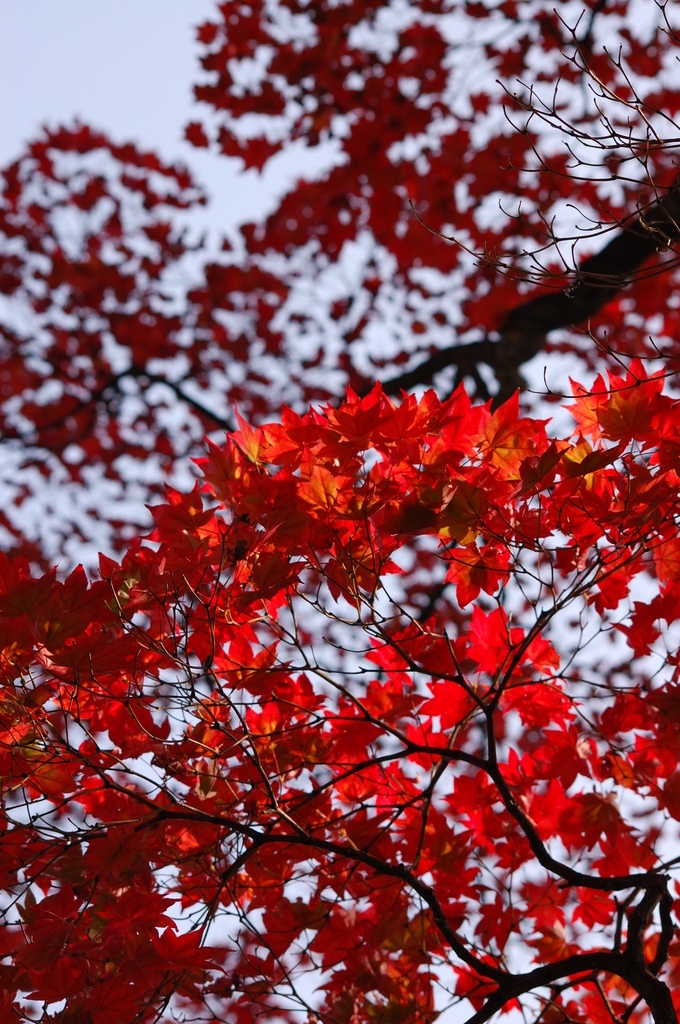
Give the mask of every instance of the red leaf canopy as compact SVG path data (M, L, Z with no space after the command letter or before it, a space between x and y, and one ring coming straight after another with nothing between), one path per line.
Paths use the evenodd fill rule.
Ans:
M204 200L186 170L80 124L44 132L4 174L0 211L0 289L11 301L1 312L0 428L6 441L8 499L0 517L4 545L48 567L59 555L76 565L86 543L121 551L141 520L141 502L156 499L166 478L186 485L186 458L199 453L203 433L231 426L234 401L256 423L278 415L283 402L302 412L311 401L338 399L348 381L358 392L408 373L407 385L436 383L440 397L449 393L459 345L486 339L535 293L551 299L583 282L567 272L611 241L620 223L642 211L643 220L675 182L676 90L670 72L678 52L673 6L656 6L643 25L630 4L589 0L568 16L547 0L521 4L417 2L407 4L255 2L218 4L214 18L197 30L203 74L196 87L197 113L186 137L252 169L275 172L277 152L303 152L302 164L320 168L293 184L265 223L247 225L218 252L181 231L176 214ZM603 310L574 330L549 331L530 372L533 386L544 391L544 351L552 354L546 380L553 391L563 391L565 351L598 370L626 355L655 359L661 351L672 371L678 333L674 256L659 251L621 281ZM474 365L460 370L481 395L489 381ZM107 497L94 498L96 483Z
M680 432L680 408L639 365L590 400L578 390L574 411L588 432L551 442L541 421L518 416L516 400L494 414L459 391L443 403L431 392L394 403L377 388L362 400L350 392L346 403L232 434L201 461L208 507L197 488L154 508L155 530L118 562L102 558L102 580L90 585L79 570L61 584L53 574L34 579L18 558L1 566L3 831L0 841L3 886L12 898L0 931L8 1005L28 998L48 1006L65 999L73 1020L150 1020L164 1007L195 1017L219 1007L217 1019L267 1011L291 1020L305 1007L327 1020L434 1019L445 1004L468 1002L478 1022L552 987L551 1005L563 1013L605 1022L613 1005L623 1014L641 990L657 1018L669 990L644 988L644 963L675 969L668 852L678 816L678 658L669 641L679 606L676 437ZM423 616L420 576L434 563L472 611ZM304 978L312 971L319 996L310 1003Z

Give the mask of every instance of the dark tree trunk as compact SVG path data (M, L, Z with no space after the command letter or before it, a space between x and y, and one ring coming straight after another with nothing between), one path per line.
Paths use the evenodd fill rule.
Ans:
M578 267L572 284L565 290L542 290L533 298L512 310L499 330L498 341L486 338L466 345L454 345L437 351L415 368L383 384L386 393L394 394L420 384L430 383L434 374L449 366L456 367L456 382L467 376L473 378L480 393L487 398L488 393L477 369L480 362L492 368L499 383L499 391L495 398L496 404L505 400L517 389L525 385L518 368L540 352L550 331L584 323L617 295L642 265L661 251L680 241L680 185L675 185L668 193L625 225L600 252L587 259Z

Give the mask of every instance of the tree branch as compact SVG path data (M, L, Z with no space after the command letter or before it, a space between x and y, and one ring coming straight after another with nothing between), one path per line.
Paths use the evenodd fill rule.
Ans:
M385 382L382 387L386 394L396 394L420 384L429 384L435 374L450 366L456 367L456 384L466 376L474 378L481 396L489 398L487 389L479 375L478 364L483 363L492 369L499 383L495 404L505 401L517 389L526 387L518 368L541 351L549 333L560 328L573 327L585 322L612 300L621 289L631 282L640 266L662 250L680 241L680 184L676 183L667 193L622 227L599 253L585 260L576 270L572 284L566 289L543 290L510 312L500 329L498 341L487 338L464 345L453 345L435 352L413 369ZM667 266L678 265L674 259ZM661 265L658 272L669 268Z

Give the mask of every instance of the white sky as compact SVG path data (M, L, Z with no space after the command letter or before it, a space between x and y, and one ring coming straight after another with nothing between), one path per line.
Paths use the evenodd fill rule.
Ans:
M239 175L240 162L195 149L183 141L184 127L201 109L193 102L192 87L199 75L199 47L195 39L195 26L214 17L217 0L0 0L0 168L19 156L27 142L37 135L42 124L70 123L76 116L120 142L129 141L157 152L163 159L187 163L198 183L204 185L212 202L196 219L199 223L225 233L235 224L257 219L274 207L276 194L290 186L295 170L301 171L300 153L279 156L262 178L255 172ZM305 155L304 164L307 174L319 164L319 156Z
M20 3L3 3L0 9L0 155L3 162L16 155L42 122L67 121L77 114L120 136L132 136L170 156L190 149L181 143L182 126L190 110L190 84L195 66L196 46L192 26L210 17L215 8L213 0L120 0L110 4L95 0L24 0Z

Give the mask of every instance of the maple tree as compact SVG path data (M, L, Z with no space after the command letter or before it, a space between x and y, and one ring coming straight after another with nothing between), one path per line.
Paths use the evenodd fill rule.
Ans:
M671 371L677 358L675 139L677 38L673 5L653 4L642 19L629 3L593 0L554 10L552 0L526 2L317 3L256 1L216 5L214 20L197 29L203 75L196 87L197 119L186 129L189 141L241 161L250 172L275 164L278 151L304 146L321 171L294 183L265 223L247 224L217 252L186 233L177 214L205 200L187 171L81 124L47 130L4 172L0 206L2 365L0 415L11 498L0 512L4 546L47 568L58 556L76 564L89 546L121 550L139 523L138 507L161 493L164 479L186 485L186 458L199 453L203 434L233 426L233 404L256 422L276 415L284 402L302 411L309 402L340 398L347 383L363 394L380 378L388 394L433 383L443 397L460 378L481 397L496 393L503 401L520 385L527 360L534 390L552 389L558 393L576 357L589 370L617 369L619 358L663 359Z
M677 90L669 70L679 42L670 5L657 4L643 25L629 4L593 1L558 10L549 2L449 3L444 0L378 5L366 0L316 6L283 0L275 4L221 4L218 18L198 29L208 79L196 86L196 98L213 109L186 129L189 140L241 158L246 167L259 167L292 138L338 154L322 181L299 181L264 224L245 226L250 268L264 267L274 253L287 255L293 289L301 260L307 258L305 273L326 277L328 260L353 280L326 313L301 309L296 345L322 337L326 350L317 357L328 365L328 338L341 347L342 365L349 375L373 382L378 374L389 391L431 382L433 374L450 366L473 380L479 394L488 394L480 363L493 369L504 398L523 382L516 369L546 347L546 335L559 328L582 325L610 299L619 298L594 327L601 342L614 332L617 353L641 356L675 356L676 325L666 299L678 281L658 278L658 250L677 242L676 137ZM537 307L518 300L517 281L543 285ZM590 338L576 346L593 366L598 360L597 344ZM662 312L670 318L652 328L657 346L648 342L649 322ZM645 284L617 295L634 277ZM211 308L221 308L220 295L213 290Z
M592 1L555 12L547 2L254 2L218 4L214 21L197 29L205 73L188 139L259 170L297 139L329 156L323 178L296 182L271 216L213 254L183 229L181 214L206 200L188 170L80 124L46 130L2 176L0 273L3 294L0 423L16 491L0 512L0 752L2 889L0 1004L5 1018L96 1024L178 1019L245 1022L261 1016L329 1024L469 1018L473 1024L520 1010L533 1022L677 1022L680 901L680 685L678 656L680 407L671 387L677 356L676 246L680 211L674 154L673 9L659 3L644 25L628 3ZM532 357L602 371L591 388L572 384L573 435L559 436L516 391ZM73 565L85 539L107 548L97 578L49 569L57 552ZM58 485L73 501L72 524L57 523L49 503ZM128 510L147 498L154 527L145 535ZM27 529L26 507L44 500L42 532ZM188 481L187 457L200 455L194 490L164 485Z
M246 423L202 459L203 491L175 492L152 510L155 530L116 561L102 555L101 579L89 585L81 568L60 583L53 572L32 578L26 561L1 559L3 830L0 837L4 906L0 979L5 1019L22 1018L22 999L43 1005L42 1020L109 1022L154 1020L166 1010L193 1020L250 1020L261 1014L335 1022L431 1020L463 1001L477 1024L520 1004L533 1020L618 1021L675 1021L680 963L677 835L680 818L680 666L674 637L680 597L679 477L680 407L637 362L626 376L599 382L594 396L575 385L575 438L551 440L542 421L520 416L516 396L494 413L459 390L443 402L432 391L394 403L377 386L369 395L253 429ZM455 590L458 612L424 616L417 599L423 578L439 572Z

